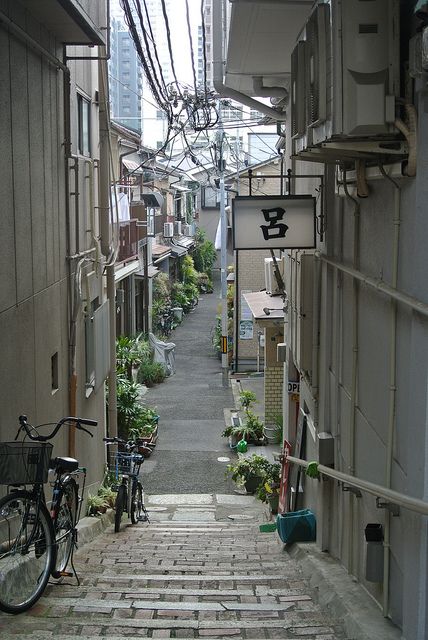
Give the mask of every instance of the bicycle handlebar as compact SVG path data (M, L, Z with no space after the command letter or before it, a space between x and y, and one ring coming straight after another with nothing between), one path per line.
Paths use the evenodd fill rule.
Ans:
M34 435L30 432L37 429L29 424L25 415L21 415L19 418L20 427L15 438L16 441L21 430L24 429L27 435L31 440L44 442L53 438L64 423L74 423L76 428L87 433L92 437L94 436L90 431L84 428L82 424L89 426L97 426L98 422L95 420L77 417L64 417L56 424L52 432L47 435Z

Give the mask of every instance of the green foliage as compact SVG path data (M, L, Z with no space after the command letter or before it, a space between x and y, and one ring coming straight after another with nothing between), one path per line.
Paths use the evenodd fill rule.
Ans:
M166 377L166 373L164 368L161 363L148 362L143 362L140 366L137 375L137 381L147 386L147 387L151 387L156 384L163 382Z
M259 486L256 491L257 498L264 502L268 502L269 498L279 494L280 486L281 465L278 463L269 463L264 470L261 484Z
M96 515L105 511L108 505L104 498L100 495L96 495L88 494L87 499L87 515Z
M264 456L257 454L252 454L252 456L246 458L241 457L234 463L227 466L227 472L235 482L240 482L248 480L251 475L259 476L261 480L262 480L270 466L268 459Z
M153 280L153 297L159 299L159 298L165 300L170 298L171 288L170 280L168 274L163 272L159 272Z
M171 289L171 303L173 307L181 307L185 311L189 309L191 305L191 302L187 296L185 292L185 285L180 282L173 282Z
M252 403L256 402L257 398L254 392L250 390L244 390L240 392L239 397L240 402L242 407L248 410L252 404Z
M263 439L264 435L263 431L264 425L260 418L253 412L247 409L246 414L246 418L243 431L247 436L247 441L251 439L254 440L259 440Z
M187 284L197 286L198 277L198 273L195 268L193 259L190 255L186 255L183 259L181 267L182 274L182 278L185 285Z
M118 373L126 373L127 377L132 381L132 368L140 365L142 361L150 360L151 356L151 349L147 340L146 341L141 333L140 335L134 337L126 336L121 336L116 339L116 349L117 369Z
M194 265L196 270L207 275L210 282L212 279L212 270L217 258L217 252L213 243L206 239L206 235L204 231L198 228L195 235L195 247L193 253Z
M112 490L110 486L101 486L98 491L97 494L103 500L105 504L111 508L113 508L114 507L117 494L116 492Z
M121 438L127 439L130 427L139 419L141 407L138 400L139 392L139 385L133 382L123 373L119 373L117 377L117 413L118 433Z

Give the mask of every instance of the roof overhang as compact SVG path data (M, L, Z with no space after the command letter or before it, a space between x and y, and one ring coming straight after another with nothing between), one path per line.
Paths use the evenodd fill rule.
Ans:
M66 44L85 45L105 45L107 36L108 20L105 1L93 2L89 14L78 0L33 0L20 0L20 2L28 11L33 16L48 30L55 35L58 40ZM98 25L101 16L104 23L107 19L107 24Z
M291 70L291 54L298 36L304 25L313 5L313 0L232 0L232 5L228 38L224 84L251 97L274 97L278 94L277 87L288 89ZM257 87L260 77L262 85L267 91L263 95Z
M243 293L243 296L249 307L255 321L262 326L272 326L284 323L284 303L281 297L268 295L265 291L258 291L256 292L251 292Z

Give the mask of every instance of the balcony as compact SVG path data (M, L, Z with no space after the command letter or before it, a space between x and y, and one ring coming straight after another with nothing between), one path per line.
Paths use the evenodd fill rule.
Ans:
M106 0L36 0L20 0L20 2L36 20L42 24L61 42L65 44L86 45L105 45L107 41L107 33L108 21Z
M138 251L139 229L137 226L138 219L131 219L131 220L119 222L119 250L117 259L117 263L122 263L138 259Z

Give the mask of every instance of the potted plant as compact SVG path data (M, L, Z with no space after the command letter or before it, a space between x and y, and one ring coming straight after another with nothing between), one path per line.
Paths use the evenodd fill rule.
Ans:
M109 508L114 508L117 495L117 493L110 487L112 486L101 486L99 490L97 495L103 499L106 504Z
M282 442L283 424L282 415L275 415L274 422L273 426L264 426L264 434L269 444L278 444Z
M107 504L105 500L102 496L96 495L88 494L87 499L87 514L90 516L96 516L100 514L105 513L107 509Z
M252 456L246 457L239 457L237 461L233 464L227 466L227 472L237 484L244 485L248 493L254 493L259 485L262 481L265 474L265 471L269 463L266 457L256 454L252 454Z
M243 430L244 434L244 438L249 442L256 444L262 444L264 441L264 425L260 418L251 410L246 411L246 416Z
M278 463L269 463L265 469L263 480L259 485L256 492L256 496L262 501L268 504L272 514L278 513L278 509L280 486L281 465Z

